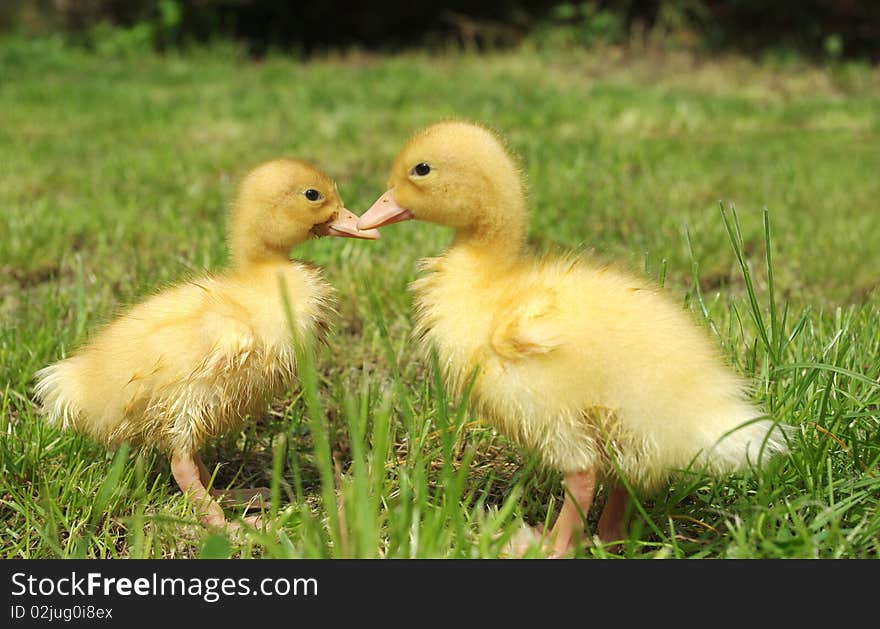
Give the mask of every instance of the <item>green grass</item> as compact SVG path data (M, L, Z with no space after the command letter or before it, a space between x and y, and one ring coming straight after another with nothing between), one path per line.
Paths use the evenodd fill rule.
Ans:
M719 479L688 475L659 495L641 496L624 557L876 557L880 552L880 179L880 72L870 67L757 64L736 58L697 61L683 54L631 60L607 53L520 50L499 54L385 57L356 53L308 61L273 56L255 63L224 47L164 57L104 58L42 42L7 40L0 42L0 435L0 557L495 557L518 526L552 520L562 499L558 473L542 469L535 458L481 424L459 400L447 399L434 371L411 351L408 283L415 277L415 259L438 252L450 239L443 229L421 224L394 226L379 243L324 239L298 248L293 255L322 265L341 295L341 318L315 362L303 364L302 383L241 433L213 442L204 453L219 486L271 485L273 529L226 539L205 533L170 478L167 461L157 453L108 452L84 437L61 432L40 420L31 399L32 373L69 352L119 307L189 272L225 265L225 213L238 176L263 159L284 154L314 160L336 178L347 206L361 212L383 191L389 162L413 129L454 115L480 120L502 130L523 159L533 206L529 241L535 251L577 247L658 279L715 336L732 363L755 381L755 396L775 417L795 426L791 456L777 459L762 472ZM583 555L609 556L598 546Z

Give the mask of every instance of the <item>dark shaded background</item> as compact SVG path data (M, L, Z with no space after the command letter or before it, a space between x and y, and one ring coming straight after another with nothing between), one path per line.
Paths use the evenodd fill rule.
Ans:
M788 50L811 56L880 58L880 2L873 0L601 0L568 3L544 0L499 0L495 2L408 0L331 1L233 0L5 0L0 3L0 29L34 35L62 32L70 39L88 44L90 32L101 23L123 27L144 26L146 35L159 49L220 38L241 41L256 56L272 48L307 53L333 48L355 46L388 51L458 42L462 46L481 49L513 45L541 29L555 26L569 29L572 39L586 46L599 38L615 44L653 34L686 33L684 40L710 50L734 49L755 54L768 50Z

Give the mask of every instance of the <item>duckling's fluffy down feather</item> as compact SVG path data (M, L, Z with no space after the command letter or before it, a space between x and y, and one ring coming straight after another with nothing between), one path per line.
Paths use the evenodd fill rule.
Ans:
M437 348L439 362L453 390L460 393L478 370L471 396L479 412L503 433L540 453L547 465L567 473L592 468L611 476L622 474L644 488L656 488L676 471L692 466L719 474L731 472L786 448L782 431L745 397L746 384L727 367L703 330L695 325L686 311L672 303L657 289L623 273L580 260L549 258L538 264L520 259L501 269L467 247L455 247L442 257L423 262L427 275L414 282L418 333L427 348Z
M35 392L50 420L87 433L110 446L124 441L136 445L152 445L175 453L192 453L208 438L239 427L247 416L260 412L293 379L295 362L289 327L281 295L282 281L286 288L297 334L302 338L322 332L332 311L332 289L322 278L318 270L296 262L249 269L247 275L208 276L167 289L137 305L104 328L72 356L38 371Z

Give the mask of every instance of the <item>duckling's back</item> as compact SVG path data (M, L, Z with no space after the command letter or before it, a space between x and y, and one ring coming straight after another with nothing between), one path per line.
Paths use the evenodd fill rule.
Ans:
M491 281L481 279L484 268L463 256L451 256L433 264L437 271L416 283L420 329L428 344L438 349L441 363L452 385L465 382L476 365L480 373L472 395L481 412L503 432L540 452L548 464L566 472L599 467L612 473L615 467L644 486L656 486L673 471L693 464L716 473L726 473L756 461L762 449L766 455L784 449L782 433L747 399L745 382L728 368L708 337L687 312L645 282L615 270L568 259L549 259L539 263L524 263L503 271L490 270Z
M50 420L87 433L107 444L126 442L158 446L169 451L190 452L210 437L238 427L247 415L256 413L291 380L294 370L294 354L279 287L281 279L285 281L298 334L314 334L323 329L332 291L315 270L290 264L286 268L240 276L205 277L170 288L140 303L106 326L73 355L38 372L35 392Z
M747 383L728 366L714 343L686 310L671 301L662 291L619 271L576 264L568 281L558 282L561 319L571 343L560 343L565 361L576 374L575 365L592 364L579 379L587 391L587 377L600 384L592 396L614 412L605 421L604 428L621 466L628 475L652 486L663 481L667 471L695 466L721 475L739 469L785 449L783 433L747 398ZM547 278L560 277L558 262L539 271Z

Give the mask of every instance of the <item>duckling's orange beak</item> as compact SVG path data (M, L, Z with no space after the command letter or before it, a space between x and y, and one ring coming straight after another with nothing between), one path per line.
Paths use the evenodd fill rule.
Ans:
M358 229L372 229L414 218L410 211L399 206L391 189L385 192L360 218L357 224Z
M379 232L375 229L359 229L358 224L358 216L345 208L340 208L335 219L322 224L316 225L311 230L316 236L330 236L376 240L380 238Z

